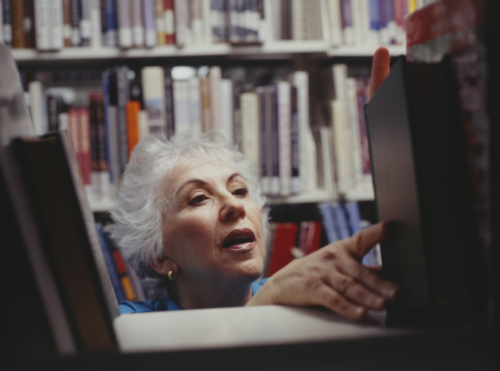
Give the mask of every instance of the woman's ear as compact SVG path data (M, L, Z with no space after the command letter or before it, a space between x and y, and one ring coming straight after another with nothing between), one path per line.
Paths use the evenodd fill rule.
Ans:
M158 273L164 275L168 275L169 271L173 271L173 272L175 276L177 275L178 267L177 263L176 263L169 257L165 255L163 255L160 259L156 260L153 260L149 262L150 266Z

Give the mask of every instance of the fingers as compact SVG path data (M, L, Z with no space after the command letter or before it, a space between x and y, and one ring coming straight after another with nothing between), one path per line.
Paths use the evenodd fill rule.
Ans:
M337 268L344 274L350 277L370 290L374 293L382 296L387 299L391 300L395 298L397 293L398 287L392 283L380 277L370 269L362 265L354 259L343 259L337 263Z
M344 274L338 271L332 271L326 279L328 285L336 291L352 302L372 309L379 310L383 309L386 303L386 299L382 296L376 294L365 287L351 277Z
M373 59L371 75L370 84L370 99L371 99L380 86L390 73L390 55L388 49L384 47L379 47L375 53Z
M387 222L381 222L374 225L364 229L357 233L349 239L342 241L342 242L353 256L359 259L361 259L372 247L385 238L387 226Z
M367 309L362 306L356 305L350 302L345 298L333 289L326 285L321 285L317 287L314 293L311 293L314 297L317 304L325 307L347 318L354 319L359 319L363 318L366 314Z

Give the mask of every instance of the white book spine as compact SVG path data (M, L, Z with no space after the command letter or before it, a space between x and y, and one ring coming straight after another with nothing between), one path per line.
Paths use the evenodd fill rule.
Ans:
M110 167L110 171L113 171L112 177L113 181L111 192L111 197L114 198L116 197L118 192L121 179L120 165L118 148L118 108L115 106L108 106L109 133L106 133L109 135L110 151L111 157L109 160L111 165Z
M362 22L361 17L360 2L363 0L351 0L351 6L352 18L354 37L354 44L357 45L361 45L364 43L362 37Z
M362 184L363 173L363 169L361 149L360 129L359 125L358 108L357 103L356 80L353 78L346 78L346 100L348 112L348 130L350 131L351 143L351 149L350 153L352 157L352 164L353 168L352 170L354 177L354 187L357 188Z
M330 39L331 37L330 44L334 47L338 47L343 43L342 36L342 26L341 15L340 0L325 0L328 1L328 12L330 24Z
M0 43L4 43L4 33L3 16L3 7L0 3Z
M234 141L234 132L233 109L233 87L231 79L220 79L220 97L219 101L220 105L220 126L223 132L226 134L232 144Z
M271 0L265 0L265 13L269 20L268 25L269 35L269 39L277 41L282 39L281 26L282 15L281 8L281 1Z
M58 115L58 120L59 130L61 131L65 130L69 130L69 118L67 113L63 112Z
M306 13L305 4L305 0L292 0L291 7L292 5L292 40L302 40L306 39L305 13Z
M211 4L211 0L202 0L202 6L203 28L203 33L204 39L203 43L207 44L209 45L213 43L212 22L211 15L212 17Z
M139 141L141 141L145 138L150 135L150 132L148 120L148 114L146 110L141 110L139 113Z
M242 152L248 158L255 169L259 169L260 165L260 138L259 115L259 105L257 93L251 92L248 92L241 94L240 99L242 122Z
M143 11L143 7L142 0L131 0L131 13L132 29L133 45L136 47L142 47L144 44L144 34Z
M148 115L148 125L150 129L150 133L156 135L166 135L165 120L166 115L165 108L164 70L160 67L144 67L141 72L143 96L144 105Z
M191 104L189 92L189 82L186 80L174 80L173 83L174 105L175 127L175 135L179 135L191 131L190 118L190 114Z
M317 156L316 147L309 123L309 81L307 72L301 71L296 71L293 75L293 83L297 90L297 110L299 126L299 140L300 161L299 165L301 184L301 190L306 191L316 190L318 188L317 179Z
M29 83L28 88L30 99L30 104L32 121L34 129L36 135L40 135L44 134L43 115L42 105L43 100L42 87L41 83L38 81L33 81Z
M178 47L184 47L188 42L188 34L187 36L189 25L188 2L187 0L175 0L175 26L176 42Z
M364 45L368 44L369 40L370 25L369 10L369 5L367 1L368 0L357 0L359 4L358 5L360 17L360 22L361 34L362 44Z
M51 50L50 24L50 17L49 0L35 0L34 5L35 25L36 45L38 50Z
M190 105L190 120L191 130L195 133L202 133L201 112L201 100L200 81L198 77L192 77L188 82L189 95Z
M211 123L213 128L220 128L220 90L221 70L219 66L214 66L210 68L209 76L210 86L210 99L212 118Z
M91 0L79 0L80 8L80 35L83 46L89 46L91 41L92 34L92 30L91 17L90 13L91 3L90 5Z
M50 0L50 23L49 27L50 33L50 39L51 49L56 50L63 48L63 25L62 0Z
M205 38L203 34L204 31L203 22L202 0L190 0L191 9L189 9L190 19L190 27L192 34L192 40L193 44L203 44Z
M350 172L350 165L348 160L347 145L346 147L345 134L344 105L341 100L336 99L332 103L332 110L334 134L334 147L337 181L337 188L339 192L344 194L352 188Z
M130 48L132 45L132 32L131 25L130 4L130 0L120 0L116 2L117 9L118 27L118 40L120 48Z
M331 198L335 196L334 178L332 154L333 152L331 148L332 139L331 136L331 129L327 127L321 127L320 132L322 154L324 186Z
M279 146L279 168L280 190L280 196L289 196L291 193L291 174L292 170L291 155L292 157L291 148L291 87L289 82L280 82L277 84L278 114Z
M145 46L148 48L151 48L157 45L157 37L156 22L155 5L154 0L143 0L143 17Z
M90 16L91 26L91 46L94 48L100 48L102 45L102 40L101 19L101 15L100 0L91 0Z

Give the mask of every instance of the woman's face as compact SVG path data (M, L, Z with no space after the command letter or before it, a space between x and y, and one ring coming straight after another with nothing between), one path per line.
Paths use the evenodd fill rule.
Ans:
M250 199L246 180L232 168L221 161L202 161L198 163L193 162L177 164L163 189L174 201L174 208L164 220L163 227L163 234L165 241L165 254L179 265L179 277L184 277L195 281L199 279L208 280L228 280L246 282L252 282L260 276L263 266L265 250L261 212L256 203Z

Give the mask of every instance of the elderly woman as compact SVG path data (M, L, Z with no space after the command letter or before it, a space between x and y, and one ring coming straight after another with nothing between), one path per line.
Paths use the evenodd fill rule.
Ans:
M381 223L368 228L348 239L331 244L303 258L295 260L266 280L257 281L262 274L265 256L265 232L268 221L268 215L257 179L247 159L217 133L175 136L171 141L151 136L137 146L126 169L120 195L112 214L114 221L113 236L120 247L122 254L153 294L153 299L145 302L125 302L120 305L120 313L257 305L280 304L300 306L321 305L348 318L361 319L369 309L382 310L387 302L395 297L397 289L395 285L379 277L375 269L361 265L360 260L373 245L383 239L385 226Z

